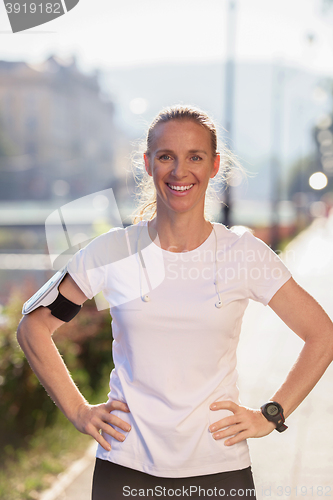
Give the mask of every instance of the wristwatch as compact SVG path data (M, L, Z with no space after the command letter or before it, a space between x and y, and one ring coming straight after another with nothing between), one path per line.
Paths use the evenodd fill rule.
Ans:
M269 421L273 422L276 426L276 429L279 433L284 431L289 427L284 424L285 420L282 406L278 403L273 401L269 401L269 402L261 406L261 411L265 418Z

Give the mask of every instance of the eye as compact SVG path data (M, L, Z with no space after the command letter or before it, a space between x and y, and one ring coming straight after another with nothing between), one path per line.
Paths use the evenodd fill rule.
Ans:
M195 155L191 157L191 161L192 160L196 162L200 161L201 160L203 159L199 156L197 155Z
M164 154L160 156L159 159L160 160L162 160L167 161L171 159L170 155L166 154Z

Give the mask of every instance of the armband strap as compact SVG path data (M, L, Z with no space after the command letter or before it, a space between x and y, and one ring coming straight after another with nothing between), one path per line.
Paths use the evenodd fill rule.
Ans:
M59 286L67 273L67 266L65 268L59 271L44 285L23 305L22 312L25 315L30 313L41 306L49 308L53 316L63 321L68 322L80 311L81 307L63 296L59 291Z
M71 320L80 312L81 306L74 303L65 297L59 292L57 297L54 302L46 306L51 310L51 314L55 317L65 322L69 322Z

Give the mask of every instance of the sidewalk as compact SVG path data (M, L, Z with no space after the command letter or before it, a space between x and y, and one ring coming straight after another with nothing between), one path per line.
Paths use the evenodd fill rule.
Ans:
M333 497L333 435L331 431L333 408L332 388L333 382L333 366L331 365L317 385L303 403L288 419L288 430L281 434L274 432L265 438L249 440L258 499L270 498L311 499ZM238 361L240 380L240 391L242 403L251 407L258 407L269 399L282 382L295 361L303 343L299 338L290 331L271 309L256 303L251 303L245 315L238 356ZM318 220L291 243L286 250L284 259L297 282L313 295L333 319L333 216L328 221Z
M333 497L333 434L331 430L333 410L333 366L330 366L326 373L308 397L288 420L288 430L281 434L274 432L262 439L253 439L249 440L258 500L270 499L315 499ZM239 385L242 404L256 409L269 399L282 382L295 361L303 343L296 335L291 332L269 307L265 307L258 303L251 302L245 314L238 353ZM333 319L333 216L328 220L319 220L295 239L288 247L284 259L299 284L315 297ZM72 466L49 491L44 493L40 500L91 500L91 481L94 462L91 449L85 458Z

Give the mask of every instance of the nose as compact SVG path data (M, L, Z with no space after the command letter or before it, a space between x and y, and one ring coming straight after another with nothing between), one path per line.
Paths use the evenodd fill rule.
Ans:
M180 159L176 159L174 162L173 166L172 173L175 178L180 179L186 176L187 172L187 169L185 160Z

